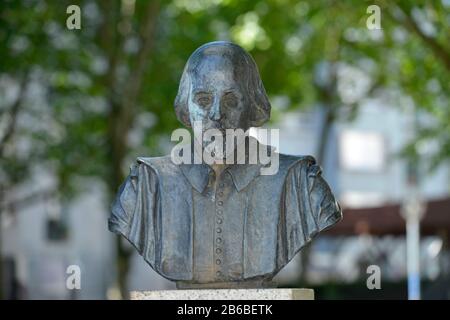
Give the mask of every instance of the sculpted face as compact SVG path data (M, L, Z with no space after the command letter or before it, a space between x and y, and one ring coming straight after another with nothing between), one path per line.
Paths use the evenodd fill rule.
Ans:
M249 128L248 105L242 86L243 82L240 75L234 69L233 63L229 58L217 55L210 55L202 60L191 73L191 84L188 102L189 115L191 123L201 120L203 131L210 129L219 129L224 134L226 129L235 129L240 128L245 131Z
M200 146L209 155L208 149L212 149L211 155L219 161L234 155L233 150L244 143L250 127L261 127L270 117L270 103L259 75L257 67L251 56L242 48L232 43L223 41L216 41L204 45L198 48L190 57L183 72L174 105L177 117L185 126L194 128L194 137L197 154L200 150L196 147Z

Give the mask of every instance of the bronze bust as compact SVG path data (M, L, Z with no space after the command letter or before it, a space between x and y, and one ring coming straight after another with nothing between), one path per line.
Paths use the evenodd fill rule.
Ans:
M321 175L321 170L312 156L299 157L269 152L278 159L278 170L272 174L261 174L261 169L268 165L257 161L251 164L247 150L243 161L236 163L224 161L176 164L171 156L150 158L140 157L132 167L129 175L117 194L109 221L109 229L129 240L152 268L165 278L176 281L178 288L258 288L272 286L271 279L319 232L333 225L342 219L342 212L329 187ZM203 131L214 129L222 133L227 145L227 129L246 129L263 125L270 117L270 104L254 61L248 53L236 44L220 41L205 44L196 50L189 59L184 70L175 102L175 111L179 120L189 128L194 123L201 123ZM262 146L255 139L247 137L241 144ZM228 152L218 157L222 160L228 157Z

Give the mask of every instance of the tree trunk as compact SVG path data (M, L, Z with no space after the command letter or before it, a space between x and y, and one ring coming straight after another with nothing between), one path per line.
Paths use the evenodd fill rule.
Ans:
M107 18L103 27L103 45L108 55L110 68L105 78L105 83L108 89L110 109L108 123L108 140L110 144L110 153L111 157L110 174L107 178L110 194L110 200L114 197L120 185L124 181L124 176L122 168L124 160L128 152L127 137L132 127L137 112L136 107L141 90L143 80L153 46L158 14L160 9L160 2L155 0L150 2L147 6L146 14L141 26L139 35L142 43L141 48L135 58L135 62L130 69L130 78L126 81L126 85L121 87L116 83L115 76L116 67L123 53L121 51L123 41L123 37L117 31L118 15L107 11L112 9L107 6L104 8ZM129 295L126 284L127 276L129 268L129 260L131 253L126 250L123 246L121 237L117 237L116 245L117 249L117 261L118 283L121 294L123 299L127 299ZM118 7L112 8L119 11Z

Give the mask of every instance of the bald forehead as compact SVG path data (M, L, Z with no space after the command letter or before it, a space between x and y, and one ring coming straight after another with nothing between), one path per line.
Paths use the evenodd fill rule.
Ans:
M197 64L197 66L192 70L192 74L194 77L194 82L196 78L197 79L202 81L213 80L219 81L223 81L238 80L235 77L234 66L232 62L229 58L221 56L207 56Z
M189 60L189 64L195 65L201 61L210 57L222 57L227 59L234 64L238 64L243 61L244 61L247 54L243 49L238 46L234 45L227 43L229 44L212 44L201 47L195 51Z
M235 72L237 67L229 56L219 55L208 55L203 57L191 71L192 89L201 88L206 89L216 87L216 88L227 89L242 87L244 79L239 72Z
M247 61L247 53L241 48L235 45L229 44L217 44L199 48L191 57L188 62L188 71L194 71L198 68L200 64L206 64L213 68L210 69L218 68L234 70L236 74L243 72L249 67Z

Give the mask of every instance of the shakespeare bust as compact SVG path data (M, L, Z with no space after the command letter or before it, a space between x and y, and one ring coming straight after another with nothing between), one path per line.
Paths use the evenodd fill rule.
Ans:
M177 117L185 126L193 128L195 137L188 147L164 157L139 157L131 167L130 173L117 194L109 221L109 229L129 240L149 265L162 276L177 283L177 288L259 288L272 286L272 278L316 235L342 219L341 209L325 180L321 177L321 170L312 156L295 156L280 154L246 134L242 140L232 135L236 131L248 133L249 128L262 126L270 117L270 104L255 62L247 52L236 44L220 41L204 44L193 53L186 64L174 104ZM268 150L269 162L257 159L264 147ZM200 139L196 134L200 130Z

